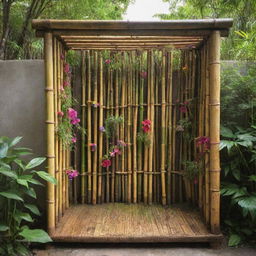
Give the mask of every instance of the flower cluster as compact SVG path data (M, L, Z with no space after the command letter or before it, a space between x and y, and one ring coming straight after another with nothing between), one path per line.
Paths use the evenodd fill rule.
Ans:
M146 79L147 77L147 72L145 71L141 71L140 74L141 78Z
M151 126L151 121L146 119L147 120L142 121L142 126L143 124L142 128L145 133L146 133L150 132Z
M203 136L196 138L196 145L197 147L201 147L201 146L203 147L203 151L209 150L210 146L210 138L206 136Z
M183 102L185 103L180 103L180 105L179 109L181 113L187 113L188 112L188 108L189 102L187 101Z
M77 116L77 111L72 108L69 108L68 111L68 117L71 123L71 124L75 125L79 123L80 121L79 117L78 119Z
M103 160L101 166L102 164L102 167L106 168L110 166L111 166L111 161L109 159L105 159Z
M66 174L67 174L69 179L71 180L76 177L78 176L78 171L77 170L69 169L71 170L66 170Z

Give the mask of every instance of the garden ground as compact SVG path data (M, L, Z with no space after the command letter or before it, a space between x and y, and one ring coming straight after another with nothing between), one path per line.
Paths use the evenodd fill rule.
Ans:
M36 256L139 256L201 256L241 256L239 255L248 256L256 256L256 248L226 248L218 250L214 250L206 248L194 248L188 247L182 248L167 246L159 245L155 247L151 245L139 246L103 246L96 245L93 247L64 247L58 246L44 250L35 250Z

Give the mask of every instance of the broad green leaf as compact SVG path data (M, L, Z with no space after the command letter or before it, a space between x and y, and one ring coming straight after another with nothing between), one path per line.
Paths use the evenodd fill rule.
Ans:
M0 196L2 196L9 199L12 199L20 201L24 201L17 193L16 191L8 190L10 191L6 191L0 192Z
M13 153L19 156L31 155L32 153L30 149L26 148L14 148L13 151Z
M241 241L241 237L240 236L236 234L233 234L229 237L228 246L234 247L232 246L237 246Z
M31 253L29 249L25 246L22 244L20 243L15 246L16 247L15 249L19 256L26 256L31 255Z
M226 127L221 126L221 131L220 132L223 137L230 138L235 138L235 136L231 129L230 129Z
M42 230L38 229L24 229L18 234L21 236L28 242L33 242L44 243L51 242L52 240L46 232Z
M236 180L240 181L240 170L236 169L233 169L232 172L232 174Z
M5 158L7 155L9 147L8 148L8 143L4 143L0 144L0 159Z
M46 158L44 157L40 157L32 159L26 166L25 169L31 169L40 165L44 162Z
M251 211L253 210L256 211L256 196L248 196L250 197L246 197L240 200L239 200L238 204L239 206L248 210Z
M256 175L250 175L249 177L249 181L253 181L256 182Z
M20 159L15 159L14 162L23 170L25 170L25 166L22 160Z
M224 149L222 148L227 148L228 152L229 152L231 148L235 145L235 142L226 140L221 140L220 145L220 150Z
M10 140L9 145L9 147L11 147L19 143L22 138L23 137L17 136L19 137L15 137L15 138Z
M45 185L35 179L31 178L33 179L28 180L28 182L36 185L44 186Z
M240 230L242 231L240 232L242 232L247 235L249 236L250 235L254 232L253 231L249 229L245 228L244 228Z
M7 169L0 168L0 174L3 174L1 175L7 176L14 179L17 179L17 175L14 171Z
M47 172L41 171L37 171L36 174L43 179L51 183L56 185L57 184L57 180L49 174Z
M239 141L236 143L247 148L252 147L253 144L252 141L248 141L247 140L243 141Z
M237 136L239 140L248 141L256 141L256 137L251 135L251 134L246 133L244 134L237 135Z
M30 204L24 204L24 208L25 207L30 210L30 211L36 215L40 216L41 215L39 211L39 210L36 205Z
M17 181L16 179L17 183L28 188L28 182L26 180L22 179L17 179Z
M3 232L8 230L10 228L8 226L4 224L0 224L0 232Z
M37 197L34 189L32 188L28 188L30 189L25 190L25 193L31 197L36 199Z
M30 214L28 213L22 212L17 210L15 214L14 213L14 217L17 221L24 220L29 222L33 222L33 220Z

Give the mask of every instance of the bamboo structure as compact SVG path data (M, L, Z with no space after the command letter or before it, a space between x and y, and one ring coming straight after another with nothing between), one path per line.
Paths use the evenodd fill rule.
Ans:
M55 227L71 214L73 207L79 203L86 209L85 220L90 209L86 206L91 203L96 210L98 204L112 203L114 208L103 218L102 223L107 223L114 218L116 203L126 203L133 205L143 203L151 206L142 206L146 209L154 208L158 204L176 207L176 203L187 203L201 212L203 222L210 227L210 233L194 234L195 230L186 232L180 238L178 228L170 227L173 233L169 233L169 238L155 237L149 232L140 236L138 241L164 241L208 241L214 244L220 237L220 168L219 153L220 129L220 38L227 35L232 23L231 19L215 19L210 20L152 22L33 20L33 26L37 31L37 36L44 36L45 60L47 154L47 170L58 182L57 186L48 183L47 193L48 229L53 238L60 238L66 229L61 230ZM63 140L57 133L61 120L58 115L66 101L62 91L66 78L70 76L64 69L67 52L71 49L77 51L82 63L72 69L71 92L77 97L75 87L80 82L79 98L80 104L77 108L81 114L81 128L87 132L80 135L81 142L72 148L67 148ZM73 237L70 241L131 241L131 237L117 239L118 235L110 236L105 240L101 237L94 240L89 228ZM194 224L186 228L186 215L180 207L175 214L180 214L176 221L180 225L189 231ZM104 130L108 118L114 121L113 136L109 138ZM161 226L167 220L165 214L158 209L145 214L157 214ZM69 180L66 171L74 168L78 169L80 175L74 180ZM101 220L94 221L93 215L90 222L95 233L99 232ZM127 213L127 218L138 218L136 211ZM143 219L144 224L153 225L147 219ZM128 227L127 234L129 233L134 228Z

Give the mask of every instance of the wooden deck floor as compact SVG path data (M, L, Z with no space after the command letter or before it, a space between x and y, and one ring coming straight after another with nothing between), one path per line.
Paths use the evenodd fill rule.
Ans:
M55 230L51 235L54 241L63 242L116 242L192 242L218 242L222 239L222 235L213 235L209 233L202 220L198 211L182 207L171 207L165 208L160 205L147 206L140 204L132 204L128 205L119 203L114 204L90 205L80 205L72 206L68 209Z

